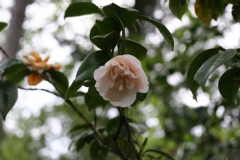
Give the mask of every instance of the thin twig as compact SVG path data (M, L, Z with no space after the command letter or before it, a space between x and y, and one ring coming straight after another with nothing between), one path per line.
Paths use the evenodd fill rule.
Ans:
M31 91L29 90L34 91L44 91L52 94L58 97L64 98L62 96L56 93L45 89L31 88L26 88L19 86L17 87L20 89L24 90L28 90Z
M8 58L10 58L5 50L0 46L0 49L3 54Z

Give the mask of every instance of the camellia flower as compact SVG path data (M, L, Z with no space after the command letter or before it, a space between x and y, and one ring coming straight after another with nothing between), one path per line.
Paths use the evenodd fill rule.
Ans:
M138 59L131 55L121 55L115 57L110 60L103 66L102 66L95 70L94 74L94 78L96 82L95 86L97 90L103 98L105 100L106 100L110 101L112 105L122 107L127 107L131 105L135 101L137 92L145 93L147 92L149 88L148 84L149 84L145 73L142 68L141 65L140 61Z
M45 70L59 70L61 69L61 65L59 64L47 64L48 61L50 57L48 56L44 59L41 58L38 52L34 51L28 56L24 55L23 58L25 59L25 63L34 71L36 71L37 72L33 72L28 75L28 81L29 85L34 85L34 86L40 83L40 82L45 79L36 73L38 72L43 72Z

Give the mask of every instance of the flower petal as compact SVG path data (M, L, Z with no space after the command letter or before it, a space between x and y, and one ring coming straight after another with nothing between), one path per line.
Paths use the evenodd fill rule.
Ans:
M127 107L131 106L134 102L136 98L136 92L135 94L131 94L124 97L122 97L124 98L118 101L113 101L115 102L110 101L112 105L122 107Z
M32 73L28 75L28 84L34 86L35 86L41 82L41 81L45 79L43 78L39 75L35 73Z

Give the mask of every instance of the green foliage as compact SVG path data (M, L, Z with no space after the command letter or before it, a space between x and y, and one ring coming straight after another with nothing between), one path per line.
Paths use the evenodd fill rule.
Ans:
M157 21L145 16L144 16L140 15L142 16L137 17L142 20L147 21L152 24L155 25L164 37L166 41L167 41L173 51L174 47L174 41L172 36L168 29L162 24L158 22Z
M205 84L207 80L211 73L217 69L219 67L231 59L236 54L236 50L229 50L225 51L220 51L219 54L217 54L208 59L207 61L203 63L201 67L199 68L194 77L194 80L201 86L204 91L205 89Z
M234 19L236 22L240 22L240 5L233 5L232 10L232 15Z
M8 24L4 22L0 22L0 31L2 31L7 25Z
M222 96L230 103L234 106L235 104L235 100L237 92L238 92L239 86L236 82L234 78L236 74L239 70L239 69L240 68L234 67L228 70L220 77L218 85L219 90Z
M126 53L129 54L130 54L134 56L140 60L144 60L146 58L147 50L145 47L138 43L132 40L127 40L125 41Z
M220 14L221 15L224 11L224 5L222 0L197 0L195 4L195 11L199 19L204 23L206 27L209 27L210 25L211 20L214 19L216 20Z
M79 68L76 75L76 78L69 88L66 94L66 97L64 98L68 99L76 93L77 91L82 85L85 80L89 80L93 79L93 74L95 70L99 67L103 65L109 60L111 59L111 58L110 54L106 51L100 51L102 50L91 53L87 56L82 63Z
M178 29L174 34L177 42L174 43L172 35L164 25L159 22L164 22L164 18L157 21L140 14L138 10L120 7L115 4L105 6L101 9L88 1L70 4L65 13L64 18L97 13L101 15L101 20L96 20L90 32L90 42L102 50L91 52L83 60L77 72L76 77L72 84L68 87L67 74L51 70L40 73L59 91L61 96L65 96L67 107L63 107L60 113L53 114L49 112L41 111L39 118L37 117L37 124L44 124L46 119L51 116L61 118L61 124L70 129L73 124L78 124L69 131L72 140L73 152L82 158L90 159L115 159L119 157L126 159L139 159L138 155L145 159L179 159L220 159L224 157L231 159L239 155L239 143L238 127L239 121L238 108L234 106L237 98L240 81L239 70L239 58L235 50L225 50L220 47L206 50L205 45L216 36L221 36L222 32L217 26L210 29L199 27L199 23L191 15L187 14L191 24ZM134 107L122 110L118 107L119 115L113 118L109 116L112 107L99 94L94 85L93 73L98 68L103 65L114 56L127 53L133 55L143 62L142 66L149 76L150 88L149 93L137 93L136 101L145 101L141 103L134 103ZM16 100L17 86L13 83L18 83L31 72L27 66L16 58L7 60L0 70L0 76L12 81L0 81L0 110L4 119ZM187 88L184 79L174 86L168 82L168 78L176 73L184 77L186 70L188 86L196 99L199 85L209 94L213 95L213 91L205 86L207 79L211 88L215 83L219 79L218 88L222 96L232 105L230 106L224 101L211 102L211 106L207 107L190 108L187 104L182 102L178 95ZM207 1L196 1L195 10L199 19L209 28L212 19L216 19L223 13L226 3L234 4L232 13L235 21L239 21L238 10L239 4L232 0L219 1L215 0ZM143 20L156 26L166 40L157 46L142 46L141 42L145 39L145 35L136 36L131 29L137 26L138 20ZM180 19L187 10L188 1L184 0L170 1L169 6L173 14ZM209 77L214 71L224 64L228 70L220 76L218 72L210 78ZM27 135L25 126L32 123L32 117L22 121L24 135ZM195 136L192 130L198 126L202 127L202 135ZM23 159L37 159L28 155L33 150L29 149L23 155ZM152 127L146 126L148 121L155 120L158 124ZM166 53L167 43L172 48L179 48L170 53ZM89 87L87 93L78 91L81 86ZM79 117L74 117L74 112L68 112L67 108L72 108ZM80 44L73 41L67 43L75 47ZM154 54L147 54L147 48L151 48ZM225 108L223 114L219 115L221 108ZM4 154L0 154L0 158L6 157L5 151ZM126 39L125 30L130 31ZM43 134L39 141L45 141ZM195 53L202 51L196 58ZM226 119L232 120L226 125ZM69 159L77 159L71 155ZM27 142L29 147L33 142ZM49 159L44 156L39 159ZM6 155L10 160L11 154ZM169 17L164 12L164 17ZM232 62L232 68L228 69ZM16 143L17 149L20 143ZM227 126L223 128L220 124Z
M81 16L95 13L102 14L101 10L94 4L89 2L77 2L79 3L74 3L70 4L68 8L66 9L65 13L64 18L70 17Z
M104 107L107 103L108 102L104 100L99 94L99 93L94 86L93 87L89 87L88 91L84 96L85 103L87 106L89 111L93 111L95 109L99 106L100 106L100 105Z
M28 67L21 61L15 58L10 58L5 61L4 62L1 67L2 71L3 70L2 74L0 74L0 75L5 76L8 80L13 82L16 83L20 82L24 77L30 73L30 71Z
M50 79L49 77L50 81L54 84L52 85L55 85L56 89L60 90L62 93L66 93L68 89L68 80L66 76L62 73L58 71L52 70L47 70L49 71L45 71L49 74Z
M177 18L181 19L184 14L187 10L187 5L186 0L170 0L169 3L169 7L171 11Z
M101 49L109 51L116 46L117 43L119 39L120 38L119 33L115 32L110 32L110 33L103 35L98 35L91 37L91 40L93 44L94 44Z
M108 153L108 152L105 148L101 147L96 141L92 143L90 149L90 155L92 160L94 160L105 159Z
M0 112L3 118L4 119L5 119L8 113L12 108L17 100L18 96L17 86L12 82L8 81L0 81Z
M187 80L188 86L192 93L193 93L194 99L196 99L197 93L197 89L199 88L199 84L194 80L194 77L196 73L203 64L204 63L210 58L215 55L219 52L219 49L217 48L212 48L214 49L209 49L202 52L192 61L189 67L187 74Z
M78 80L80 81L74 80L68 89L65 96L65 100L67 100L72 97L75 97L75 95L78 90L83 84L84 81Z
M109 5L103 7L103 10L107 17L111 17L112 18L121 26L121 23L122 22L124 26L125 27L129 26L132 23L138 18L140 14L139 11L138 11L134 9L128 8L124 8L120 7L117 5L113 3ZM119 21L119 20L122 21L120 22Z

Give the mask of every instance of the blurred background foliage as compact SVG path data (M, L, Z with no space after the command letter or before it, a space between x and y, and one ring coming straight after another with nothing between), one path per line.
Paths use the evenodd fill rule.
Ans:
M145 101L137 104L129 110L128 116L135 121L146 125L148 129L141 132L141 141L148 137L146 148L153 148L168 153L177 159L212 160L222 160L227 159L236 160L240 159L240 144L239 105L232 107L221 97L217 90L217 80L226 69L224 66L220 68L213 74L208 82L206 93L198 90L198 104L194 101L186 83L186 74L189 64L196 55L204 50L218 45L218 39L222 39L232 26L236 25L229 13L231 6L226 9L224 14L217 21L212 23L211 28L206 28L196 17L193 10L194 1L190 1L188 11L183 17L181 21L175 18L169 9L168 2L155 0L141 1L136 0L131 3L122 3L126 6L139 10L144 15L151 16L166 25L173 34L176 48L172 51L155 28L149 24L142 23L140 30L136 32L133 28L129 28L128 37L143 44L148 50L148 56L142 63L150 82L150 89ZM23 107L15 107L7 118L1 135L0 148L0 159L9 160L20 159L24 160L29 159L78 159L86 160L90 159L89 150L90 144L86 144L78 153L75 147L71 147L71 135L69 131L72 127L83 123L72 110L71 110L56 98L54 105L42 106L37 113L30 113ZM64 22L63 14L67 6L72 2L79 2L79 0L51 2L47 0L35 0L27 3L26 16L23 25L23 33L20 39L19 53L28 54L33 49L43 53L51 53L56 62L60 58L59 54L65 52L70 54L64 54L66 59L63 63L63 70L70 78L75 76L76 69L87 54L96 49L90 42L88 35L96 17L90 16ZM110 105L103 109L99 107L95 110L99 126L107 126L114 131L114 119L117 115L117 110ZM94 120L84 103L84 98L76 98L75 101L89 119ZM3 2L0 2L0 11L9 14L15 2L5 6ZM5 42L6 31L0 34L0 45ZM83 25L81 30L71 24L76 20L78 25ZM107 159L116 159L113 154L108 154ZM44 39L45 43L39 43L39 39ZM38 14L42 15L42 19L38 19ZM44 9L34 10L39 6ZM224 39L230 42L231 39ZM48 14L44 13L48 9ZM234 43L239 45L239 41ZM27 94L25 90L22 94Z

